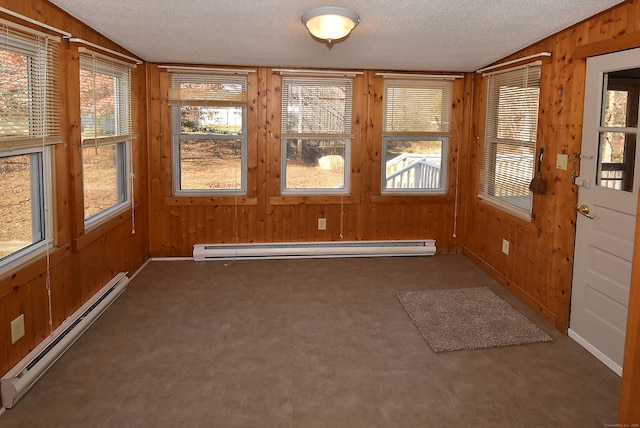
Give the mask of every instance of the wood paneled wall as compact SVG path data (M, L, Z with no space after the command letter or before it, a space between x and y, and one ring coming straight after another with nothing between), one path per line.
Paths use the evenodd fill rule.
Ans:
M640 7L637 1L630 1L539 42L503 60L515 59L547 51L551 53L551 59L543 61L541 83L538 146L545 149L542 173L547 185L547 194L534 196L532 221L524 221L491 206L478 199L480 163L484 136L485 95L481 75L475 75L474 86L472 125L468 138L470 165L469 185L471 189L467 198L465 252L562 331L567 331L571 288L577 195L577 188L572 182L572 153L580 153L586 65L585 56L597 49L603 53L631 47L640 43L637 37L640 25ZM565 171L555 168L556 154L568 154L570 167ZM510 255L502 254L501 247L503 238L511 242ZM579 171L579 161L575 168Z
M249 79L250 106L248 194L242 197L177 197L172 194L171 122L166 99L169 77L154 64L139 66L135 73L138 132L133 161L136 177L136 234L131 234L130 212L125 212L93 230L84 231L77 194L81 194L80 153L77 95L71 89L77 86L77 52L65 44L63 99L63 126L69 143L55 148L55 188L56 244L49 257L54 328L119 271L136 271L150 256L190 256L195 243L340 240L340 219L343 215L343 240L436 238L439 252L454 253L460 249L560 329L566 331L569 312L577 191L571 182L571 168L565 171L554 169L555 154L579 152L580 146L585 72L584 57L640 46L640 1L630 0L617 7L548 38L504 60L508 60L548 50L553 57L543 65L541 87L540 138L546 154L543 174L548 186L547 195L535 195L533 221L526 222L503 213L477 199L483 131L484 98L481 77L470 73L455 83L453 104L456 121L450 147L448 196L382 196L379 191L381 152L381 82L371 70L356 78L354 102L354 133L351 172L352 191L349 196L284 196L280 194L280 143L279 134L280 78L268 68L258 68ZM45 288L46 261L43 256L0 278L0 373L4 373L49 334L47 292ZM69 32L76 37L125 53L120 47L44 0L0 0L0 6ZM639 377L637 315L628 337L621 403L621 422L636 422L640 419L636 396ZM11 345L9 322L21 313L25 313L26 337ZM501 253L502 238L512 242L509 257ZM327 231L317 231L317 217L327 217ZM638 297L638 275L634 274L631 297ZM640 252L636 252L635 266L640 263Z
M138 66L133 75L136 126L140 138L133 141L133 166L135 174L136 233L132 234L131 210L122 212L90 230L84 230L84 219L82 203L82 170L81 165L78 55L76 46L63 41L61 60L62 77L61 100L63 108L61 112L62 132L66 144L56 145L54 155L54 196L55 244L49 254L49 268L53 329L57 327L70 315L119 272L128 270L132 275L148 258L148 230L146 118L146 77L145 66ZM6 372L50 334L49 317L49 301L46 287L47 265L46 256L41 256L10 272L0 275L0 375ZM126 54L130 54L91 29L43 0L0 0L0 6L64 31L70 32L73 36ZM21 314L25 315L25 336L12 345L10 322ZM2 18L29 26L28 24L1 13Z
M586 67L586 57L632 48L640 47L640 1L631 0L545 39L503 60L515 59L545 51L552 52L551 59L543 63L539 123L539 144L546 149L542 173L547 185L547 194L534 196L533 217L531 223L521 220L492 207L478 199L480 160L482 154L484 109L485 101L481 76L475 76L471 126L467 136L470 165L466 211L464 252L559 329L567 332L569 318L576 216L577 188L572 183L571 153L580 153ZM631 312L625 361L621 402L621 422L636 423L640 422L640 409L637 395L640 382L639 359L638 317ZM569 167L567 171L555 169L556 154L569 154ZM512 242L509 256L501 252L502 238ZM632 297L638 297L639 277L635 274L632 283ZM635 273L640 262L640 253L636 251L634 262ZM630 309L637 308L637 302L632 302Z
M461 216L456 215L462 208L462 195L455 183L466 180L466 158L460 154L462 127L466 126L463 115L465 90L469 87L467 79L457 79L454 84L453 108L456 120L450 141L449 160L448 194L437 196L383 196L380 192L381 157L382 79L371 70L358 75L354 79L353 122L354 138L351 151L351 193L343 197L332 195L282 195L280 191L280 135L281 77L269 68L260 67L248 77L249 104L248 133L248 189L245 197L228 197L174 196L172 190L173 164L171 114L166 101L170 75L164 69L149 65L149 76L151 219L151 233L150 249L152 256L191 256L194 244L244 242L278 242L407 239L436 239L438 251L442 253L454 253L460 250L463 228ZM319 217L327 218L327 230L316 230Z

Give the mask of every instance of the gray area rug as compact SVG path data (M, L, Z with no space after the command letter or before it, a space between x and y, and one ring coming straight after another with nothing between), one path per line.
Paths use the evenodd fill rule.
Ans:
M466 349L477 349L552 341L552 339L506 302L486 287L405 292L397 292L398 299L423 337L435 352L452 351Z

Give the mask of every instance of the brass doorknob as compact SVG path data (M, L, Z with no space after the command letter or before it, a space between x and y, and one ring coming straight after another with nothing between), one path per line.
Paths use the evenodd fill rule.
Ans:
M590 214L590 209L588 205L587 205L584 204L578 207L577 208L577 212L581 214L590 219L594 219L594 216Z

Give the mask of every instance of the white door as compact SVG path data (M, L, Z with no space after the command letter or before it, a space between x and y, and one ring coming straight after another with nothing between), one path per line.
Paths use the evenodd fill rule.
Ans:
M622 371L631 271L640 171L640 155L636 155L636 143L638 135L638 108L640 97L640 49L636 49L587 59L587 68L580 176L575 179L579 189L569 335L619 375Z

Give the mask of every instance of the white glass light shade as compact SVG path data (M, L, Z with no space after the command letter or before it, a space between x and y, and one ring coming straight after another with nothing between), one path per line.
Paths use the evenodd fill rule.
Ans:
M308 11L301 17L302 21L314 37L324 40L330 43L343 38L347 36L360 21L358 14L351 10L346 8L334 6L327 6L325 7L319 7Z

